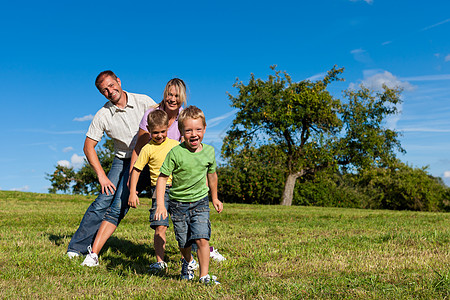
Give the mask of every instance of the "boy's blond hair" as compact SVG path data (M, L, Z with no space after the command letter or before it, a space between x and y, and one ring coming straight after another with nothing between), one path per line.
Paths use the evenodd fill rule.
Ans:
M167 113L163 110L155 109L148 114L147 120L149 129L151 129L160 126L168 126L168 122L169 122Z
M180 133L184 133L184 120L189 119L201 119L204 127L206 127L206 122L204 114L201 109L197 108L199 107L193 106L191 105L181 111L178 118L178 126Z

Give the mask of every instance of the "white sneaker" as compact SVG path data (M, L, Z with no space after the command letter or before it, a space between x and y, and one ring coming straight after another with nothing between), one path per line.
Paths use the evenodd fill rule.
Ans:
M186 280L192 280L194 277L194 269L195 271L198 267L199 266L197 262L193 258L191 262L187 262L183 257L181 260L182 266L181 275L180 273L180 278Z
M83 266L94 267L99 265L98 256L97 254L92 252L91 249L90 245L88 248L89 254L87 254L85 259L81 265Z
M217 281L217 277L212 275L211 277L209 274L204 276L199 279L199 282L204 284L207 285L218 285L221 283Z
M159 262L152 263L149 267L149 272L151 273L158 274L162 274L166 272L167 268L167 264L163 261Z
M212 249L212 251L210 251L210 258L211 258L219 262L225 261L226 259L225 257L218 252L216 248L211 247Z
M70 259L81 256L78 252L68 251L66 254L69 259Z

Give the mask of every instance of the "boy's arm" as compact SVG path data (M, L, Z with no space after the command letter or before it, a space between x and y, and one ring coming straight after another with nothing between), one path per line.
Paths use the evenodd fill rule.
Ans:
M131 207L136 208L140 203L139 204L139 199L136 192L136 189L137 183L141 172L142 171L134 167L131 174L129 182L129 188L130 192L129 194L128 205Z
M157 208L155 214L155 220L163 220L168 217L167 216L167 211L165 207L164 200L166 186L169 176L166 175L162 173L161 172L157 180L156 187L156 194Z
M219 214L223 209L223 204L218 198L218 193L217 189L218 181L218 177L216 172L212 173L208 173L207 175L208 183L210 189L212 201L214 207Z

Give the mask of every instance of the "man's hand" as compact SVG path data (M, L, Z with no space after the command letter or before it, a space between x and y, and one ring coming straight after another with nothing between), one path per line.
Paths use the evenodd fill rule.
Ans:
M107 176L101 177L99 177L99 182L101 186L101 191L102 193L106 193L106 195L111 195L115 193L116 189L115 185L111 182Z

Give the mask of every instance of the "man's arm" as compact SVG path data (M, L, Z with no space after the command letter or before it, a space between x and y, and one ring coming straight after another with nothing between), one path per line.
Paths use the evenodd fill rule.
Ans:
M88 161L96 173L101 187L101 192L108 195L114 193L116 189L115 185L110 181L103 169L98 158L95 148L98 142L86 136L84 147L83 149Z
M208 173L207 175L208 183L210 189L212 201L214 207L219 214L223 209L223 204L218 198L218 192L217 188L218 182L218 177L216 172L212 173Z

